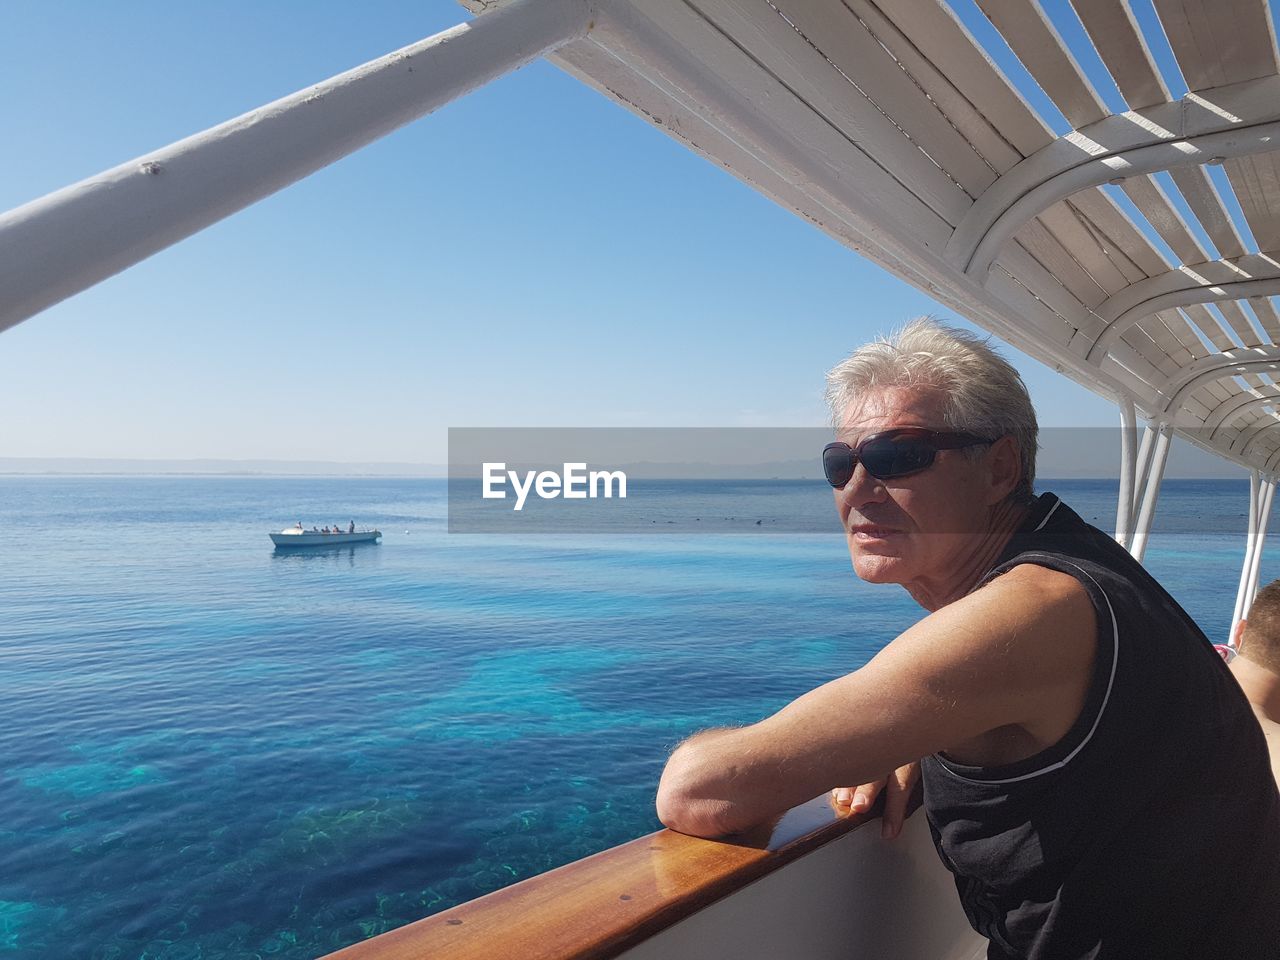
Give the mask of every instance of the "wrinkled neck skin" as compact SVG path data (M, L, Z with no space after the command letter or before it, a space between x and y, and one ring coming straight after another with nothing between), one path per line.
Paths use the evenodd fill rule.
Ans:
M991 568L1029 512L1028 507L1006 499L990 508L988 522L982 532L962 535L964 545L956 557L954 565L942 578L923 578L903 585L918 604L928 611L933 612L967 595Z
M1264 666L1255 662L1242 652L1230 665L1230 669L1250 702L1270 720L1280 722L1280 677Z

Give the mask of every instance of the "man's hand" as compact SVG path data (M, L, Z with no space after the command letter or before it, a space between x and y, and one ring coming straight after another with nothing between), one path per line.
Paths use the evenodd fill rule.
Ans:
M864 784L855 788L837 788L832 791L832 798L838 807L849 807L852 813L860 813L870 809L881 791L885 791L885 801L882 816L882 837L891 838L898 836L906 819L906 811L910 796L920 775L919 761L900 766L883 780Z

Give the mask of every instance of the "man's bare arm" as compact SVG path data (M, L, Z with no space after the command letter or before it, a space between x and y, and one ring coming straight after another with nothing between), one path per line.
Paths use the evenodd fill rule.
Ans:
M1045 748L1065 734L1081 710L1091 671L1097 628L1089 596L1074 578L1041 567L1020 566L977 592L928 616L892 642L863 668L805 694L774 715L750 727L712 731L690 738L672 754L658 789L658 815L666 825L681 832L710 837L737 832L837 786L870 782L915 759L962 744L1001 727L1020 726Z

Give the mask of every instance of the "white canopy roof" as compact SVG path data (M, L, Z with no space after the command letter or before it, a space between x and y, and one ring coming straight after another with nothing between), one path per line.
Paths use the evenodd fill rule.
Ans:
M1076 17L1130 110L1112 114L1038 0L979 0L978 6L1072 129L1061 137L1002 71L948 3L936 0L606 0L594 6L589 32L554 51L553 62L847 245L982 326L1089 387L1175 425L1177 432L1238 462L1273 473L1280 467L1280 318L1270 297L1280 291L1280 123L1280 78L1273 24L1266 0L1153 0L1188 93L1175 101L1132 11L1123 0L1075 0L1055 13ZM1246 223L1238 223L1225 190L1232 192ZM1146 223L1129 215L1123 195ZM473 10L504 4L466 3Z

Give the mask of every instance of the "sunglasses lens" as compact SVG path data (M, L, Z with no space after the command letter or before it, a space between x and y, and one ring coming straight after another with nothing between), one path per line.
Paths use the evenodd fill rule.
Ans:
M872 440L863 445L859 452L860 460L871 475L881 479L886 479L922 470L931 465L936 454L936 449L928 443L913 437L885 437Z
M854 471L854 459L852 451L847 444L835 443L827 446L823 451L823 467L826 478L833 487L839 488L847 484Z
M829 443L823 452L824 475L832 486L838 488L845 486L851 480L857 463L862 463L868 474L882 480L908 475L925 469L932 465L940 448L949 449L980 443L992 442L966 434L946 434L927 432L922 436L918 430L894 430L869 438L854 449L844 442Z

